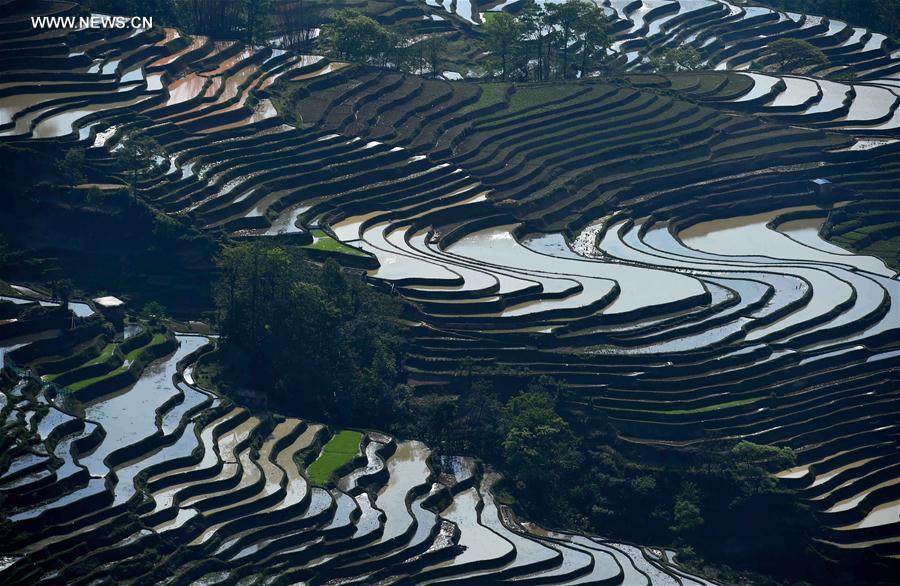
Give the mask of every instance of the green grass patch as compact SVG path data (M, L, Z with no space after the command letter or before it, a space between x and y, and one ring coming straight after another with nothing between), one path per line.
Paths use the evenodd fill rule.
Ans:
M509 88L509 84L496 82L494 83L483 83L479 85L482 91L477 101L462 108L458 113L463 114L490 106L504 101L507 92Z
M352 462L358 453L362 435L359 431L343 430L334 436L326 443L317 459L307 468L307 474L311 483L322 485L327 484L332 475L340 468Z
M642 411L645 412L669 415L678 415L704 413L734 407L748 405L764 399L766 397L756 397L754 398L738 400L692 409L671 410L671 411L652 410Z
M122 366L102 375L82 380L67 386L68 389L73 392L77 392L91 385L116 375L127 370L127 366Z
M134 349L125 356L125 361L128 362L134 361L144 350L162 344L166 341L166 335L162 333L159 333L154 335L150 342L145 346Z
M105 347L98 356L91 360L85 363L84 366L90 366L104 362L110 358L115 351L117 345L114 343L110 343Z
M510 98L509 112L513 112L519 110L533 107L550 102L557 102L578 92L583 90L582 86L575 84L553 84L555 85L522 86ZM539 109L540 112L554 110L554 105Z
M303 248L331 253L363 257L367 256L365 253L353 247L346 245L339 241L333 238L323 230L319 229L314 229L311 233L314 239L313 243L303 246Z

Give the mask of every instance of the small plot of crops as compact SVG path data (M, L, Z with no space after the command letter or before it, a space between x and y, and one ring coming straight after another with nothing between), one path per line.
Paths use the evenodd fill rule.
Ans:
M366 255L357 249L346 245L335 239L321 229L317 229L310 231L313 238L313 243L305 246L310 249L339 254L346 254L354 256L365 257Z
M360 442L363 435L359 432L348 430L342 430L330 439L323 447L321 452L314 462L308 467L307 472L308 477L312 483L322 485L326 484L335 472L353 461L360 451Z

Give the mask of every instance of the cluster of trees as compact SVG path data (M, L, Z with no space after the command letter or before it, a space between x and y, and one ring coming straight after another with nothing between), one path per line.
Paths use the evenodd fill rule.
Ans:
M441 395L417 397L411 406L413 424L404 431L426 438L434 448L449 453L474 452L504 471L506 480L502 488L533 520L554 526L566 526L635 541L678 544L683 551L739 566L774 569L792 559L803 559L809 535L816 523L811 512L799 503L794 492L781 488L771 473L795 465L792 450L744 442L694 449L677 462L661 458L649 463L637 454L627 455L612 426L595 420L584 426L563 411L564 385L549 377L529 377L527 372L504 372L474 368L469 364L462 367L454 396ZM776 542L779 555L755 544ZM766 513L777 510L777 519Z
M220 37L239 38L249 41L255 40L254 33L259 22L259 10L264 9L269 0L89 0L83 5L87 10L115 14L152 16L157 23L170 25L187 27L192 32Z
M387 27L353 9L331 9L345 4L340 2L330 3L313 0L86 0L84 7L90 11L151 16L160 24L182 27L193 33L209 35L215 38L235 38L250 43L267 44L304 51L325 50L332 56L350 61L418 73L430 71L435 75L445 42L442 35L433 35L426 39L415 39L403 28ZM321 38L321 46L312 47Z
M67 309L71 297L74 292L74 283L69 279L54 279L49 283L49 287L51 299L59 301L62 308Z
M115 183L107 167L98 167L80 148L66 149L67 145L60 144L39 151L18 145L0 145L0 165L9 185L6 213L0 217L0 238L7 243L6 257L0 254L0 265L4 280L44 282L70 277L81 291L117 291L138 306L153 298L179 310L179 317L194 317L212 305L208 297L213 254L219 248L210 234L199 231L188 217L175 218L159 212L140 198L130 197L125 189L69 189L82 183ZM50 238L34 239L35 233L48 234ZM132 174L124 171L123 180L129 180ZM58 242L67 242L72 245L60 247Z
M381 25L374 20L355 10L347 9L334 12L329 22L322 30L322 41L331 55L339 59L360 63L366 63L382 67L390 67L402 69L405 65L408 40L404 35Z
M564 387L557 381L548 377L536 377L523 384L503 385L504 391L496 391L492 380L470 366L464 366L458 396L445 396L410 407L414 414L409 431L426 438L434 448L451 453L471 452L502 467L515 487L517 497L536 507L543 507L557 498L559 487L564 486L583 459L577 438L556 408Z
M251 43L263 43L269 39L280 38L282 45L298 48L307 48L324 19L323 4L310 0L277 1L271 0L87 0L84 4L85 10L127 15L152 16L158 23L185 28L193 33L204 34L219 38L236 38Z
M338 421L344 424L385 426L403 416L409 390L400 381L401 334L399 302L349 277L331 260L319 269L287 249L262 243L246 243L224 248L218 260L221 276L214 290L221 334L222 367L230 370L229 376L238 386L266 392L270 406L277 410Z
M524 0L516 16L506 12L485 13L483 48L490 55L489 62L495 75L502 79L533 80L569 79L590 74L608 65L607 53L610 43L608 32L610 21L601 8L589 0L567 0L563 3L547 3L539 5L535 0Z
M326 15L325 6L321 3L310 0L290 0L279 2L273 6L271 20L269 24L273 27L274 33L279 39L279 45L286 48L308 51L325 21Z
M139 177L146 173L168 165L165 149L154 139L139 129L132 129L124 134L121 138L118 146L113 152L128 184L129 191L133 194ZM64 185L73 186L84 183L87 179L87 161L85 149L81 147L71 147L65 153L63 157L56 162L55 166L61 177Z
M403 27L387 27L354 9L345 9L332 12L327 23L323 26L320 37L320 47L333 57L337 59L403 71L415 74L426 74L433 77L439 75L444 50L446 46L446 37L442 34L433 34L423 38L416 38Z
M686 460L669 462L664 458L648 463L638 456L627 457L616 449L617 441L596 438L584 454L582 464L557 491L562 496L549 507L555 517L596 532L609 532L612 527L621 538L675 544L685 553L696 552L705 559L740 567L785 574L788 562L806 559L809 536L817 524L812 512L799 501L795 493L779 486L772 472L789 468L795 463L792 450L743 442L730 446L695 448Z

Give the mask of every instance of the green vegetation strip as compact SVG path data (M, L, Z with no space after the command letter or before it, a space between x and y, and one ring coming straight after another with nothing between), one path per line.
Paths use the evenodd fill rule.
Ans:
M123 365L105 374L84 380L68 385L69 391L76 392L100 381L110 378L128 370L132 362L138 358L138 356L150 348L162 344L166 341L166 335L161 333L154 336L148 345L133 350L126 355Z
M117 347L115 343L111 343L106 345L106 346L98 356L91 360L85 363L84 366L90 366L102 363L109 359L112 355Z
M344 430L336 434L323 448L319 456L307 469L307 474L310 481L315 484L326 484L331 477L338 469L352 461L358 453L362 436L360 432Z
M311 233L314 239L313 243L303 246L305 248L326 252L356 256L365 257L366 254L355 248L344 244L336 240L330 236L324 231L320 229L314 229Z
M77 368L83 368L96 365L105 362L111 358L117 347L117 344L113 343L109 343L104 348L99 355L80 366ZM53 375L47 375L43 377L46 380L52 382L64 374L66 374L71 371L67 371L65 372Z
M666 411L656 410L646 410L641 412L646 412L669 415L677 415L702 413L734 407L742 406L754 403L763 399L765 397L755 397L757 398L744 399L692 409L686 409Z

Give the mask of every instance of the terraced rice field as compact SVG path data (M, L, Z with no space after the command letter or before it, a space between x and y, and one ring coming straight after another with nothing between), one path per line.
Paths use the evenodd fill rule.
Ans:
M895 55L888 54L884 49L886 35L822 16L801 14L724 0L604 0L596 2L612 21L610 50L623 68L630 71L650 70L650 58L662 54L666 49L685 44L698 48L706 68L713 70L746 70L754 66L771 64L775 58L768 46L771 41L783 38L806 40L823 51L829 58L829 64L819 66L812 72L819 78L836 79L846 75L851 70L862 80L881 82L895 86L900 66ZM436 17L443 11L457 17L453 21L464 27L481 25L491 12L503 10L515 13L522 7L518 1L495 1L478 3L480 10L473 10L468 2L424 0ZM538 0L538 4L553 3Z
M645 568L672 581L683 574L674 561L653 551L585 536L557 538L519 520L509 509L495 504L491 490L496 473L480 474L480 463L467 458L447 467L421 442L401 440L379 433L340 430L322 446L325 426L296 419L266 420L195 385L192 378L193 363L210 342L201 336L164 333L173 343L168 352L141 368L132 379L108 386L88 402L73 388L108 355L108 331L101 316L85 317L63 335L56 327L72 318L56 309L35 316L27 299L17 297L20 319L7 320L0 328L7 366L20 377L4 375L1 397L4 426L3 472L0 476L7 530L1 572L5 583L88 583L127 580L137 583L333 583L390 581L408 583L446 581L486 574L527 583L587 583L601 575L606 583L651 583ZM141 332L113 345L147 345ZM340 473L362 452L365 462ZM325 488L327 479L338 471L333 489ZM301 462L316 457L306 473ZM72 380L68 386L47 380Z
M795 449L799 467L779 473L782 483L798 488L823 524L814 546L831 559L866 558L892 576L900 553L897 438L900 296L896 252L898 104L894 58L881 51L882 36L841 23L719 2L643 1L607 3L621 22L616 46L631 73L611 81L588 79L559 84L454 83L365 68L275 49L182 35L173 30L36 34L22 13L0 21L4 70L0 77L0 140L11 145L82 144L96 167L116 174L114 152L128 128L142 127L168 151L157 175L143 179L136 194L158 210L236 238L276 238L304 244L314 259L335 258L403 297L415 340L406 371L418 394L451 389L467 359L481 366L522 368L566 383L565 412L586 425L608 420L627 444L649 450L741 439ZM698 583L661 550L535 527L496 503L491 491L497 477L471 460L450 487L440 483L428 445L366 431L352 451L314 453L327 432L317 422L266 419L192 384L191 365L207 340L144 325L129 339L111 339L89 305L72 307L80 321L50 312L32 320L33 305L11 295L12 314L0 323L3 354L35 376L5 380L1 401L6 433L0 485L9 537L0 574L6 582L85 583L132 578L138 583L425 583L491 580L539 583ZM643 57L680 42L698 43L711 69L737 69L768 56L758 38L799 33L840 64L831 70L789 75L723 71L662 75L641 73ZM432 3L431 8L478 25L483 17L464 2ZM859 75L853 84L834 78L851 65ZM75 5L54 1L47 10L72 11ZM343 463L366 460L345 474Z

